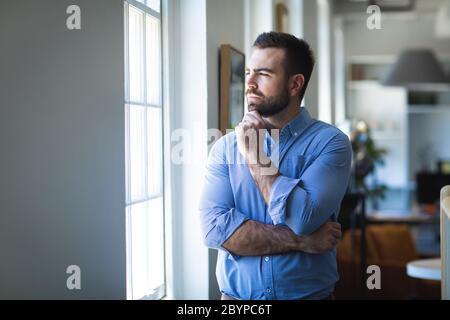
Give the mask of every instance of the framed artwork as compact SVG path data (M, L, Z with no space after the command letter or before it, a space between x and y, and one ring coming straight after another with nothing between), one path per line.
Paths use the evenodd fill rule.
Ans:
M276 4L276 31L281 32L287 32L288 28L288 26L289 20L288 22L289 13L287 8L283 3L280 3Z
M220 46L220 102L219 111L220 117L219 122L221 131L225 134L227 129L233 129L242 119L244 115L245 83L245 55L241 52L228 44L225 44Z

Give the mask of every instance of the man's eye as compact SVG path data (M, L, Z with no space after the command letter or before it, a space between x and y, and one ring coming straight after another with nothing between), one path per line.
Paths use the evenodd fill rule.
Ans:
M268 76L270 74L264 73L258 73L263 76Z

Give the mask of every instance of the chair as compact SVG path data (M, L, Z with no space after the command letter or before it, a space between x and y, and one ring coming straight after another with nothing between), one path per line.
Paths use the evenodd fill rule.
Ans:
M363 298L374 299L413 299L436 298L440 289L438 283L431 281L419 280L408 277L406 271L406 265L409 261L416 260L420 258L416 251L415 244L409 229L406 225L392 224L384 224L382 225L369 225L366 229L366 239L367 265L378 265L381 270L381 290L369 290L365 288L364 295L361 295L356 279L363 276L366 280L368 276L364 271L363 275L359 274L355 278L355 273L359 266L360 256L361 230L347 230L344 234L342 241L337 245L337 254L338 268L341 278L336 287L336 299L359 299Z
M348 230L353 235L356 230L359 230L358 241L364 244L361 246L355 244L355 237L352 236L348 249L347 256L350 257L349 263L351 267L348 271L349 275L348 279L352 282L351 286L356 288L359 293L358 295L361 299L365 297L365 278L366 262L365 217L365 193L355 190L346 193L341 203L338 221L341 225L342 232L344 233ZM356 261L357 256L363 258Z

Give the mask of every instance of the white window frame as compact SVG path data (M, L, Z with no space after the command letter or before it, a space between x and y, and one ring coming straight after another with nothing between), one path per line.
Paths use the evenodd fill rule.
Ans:
M140 2L135 0L124 0L125 67L125 94L124 109L126 117L125 119L126 123L125 127L126 133L126 173L127 193L126 198L125 211L127 223L126 227L127 249L127 273L126 277L127 289L127 299L142 299L155 300L162 299L166 296L167 286L166 242L165 210L166 203L164 178L165 174L164 165L164 138L165 134L164 122L165 114L163 106L164 106L164 83L162 74L164 61L163 56L163 34L162 29L163 25L162 21L163 1L160 2L160 13ZM143 297L133 297L132 282L132 262L131 225L128 218L128 208L135 204L148 201L157 198L162 198L163 214L163 231L164 243L163 260L164 268L164 281L162 285L156 289L153 293L149 293ZM161 147L162 157L161 161L162 167L162 172L160 184L160 193L149 196L147 174L145 174L145 196L131 201L131 185L130 180L131 168L128 158L130 154L129 146L130 128L129 112L126 110L132 105L140 106L148 108L161 108ZM128 14L130 5L144 12L143 33L143 67L144 71L143 88L143 102L130 100L129 58L129 25ZM160 73L161 84L160 91L160 105L150 104L147 100L147 82L146 25L147 14L159 20L160 26L159 34L160 46ZM146 140L147 134L144 137L146 149L143 153L145 156L146 173L148 164L147 158L148 152L148 144ZM148 125L145 120L144 126ZM144 133L148 132L145 128Z

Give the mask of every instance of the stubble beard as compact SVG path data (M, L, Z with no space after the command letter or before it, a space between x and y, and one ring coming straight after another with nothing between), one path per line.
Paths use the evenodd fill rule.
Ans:
M267 97L260 95L259 96L263 99L259 104L255 103L250 103L248 106L250 111L256 110L260 115L264 117L268 117L273 116L281 112L286 109L289 103L290 96L287 87L279 95L275 96Z

